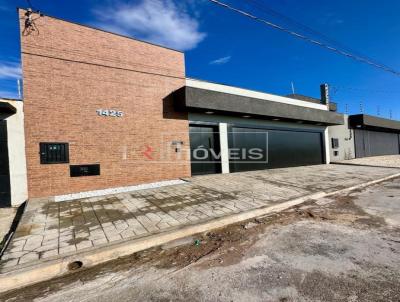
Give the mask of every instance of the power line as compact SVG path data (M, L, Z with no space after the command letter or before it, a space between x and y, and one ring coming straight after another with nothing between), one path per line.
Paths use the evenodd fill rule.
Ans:
M352 87L329 84L330 88L331 88L336 92L340 90L344 90L360 92L378 93L385 94L400 94L400 89L399 91L389 90L379 90L366 88Z
M52 53L56 52L58 54L63 53L67 55L78 56L81 58L87 58L100 61L111 63L120 64L124 66L132 66L142 68L150 69L154 69L154 65L145 64L141 63L133 63L127 60L123 60L119 59L102 57L96 54L95 55L83 51L77 50L60 49L56 47L47 46L25 45L28 52L36 53L37 50L41 51L45 51L48 53ZM166 68L162 67L157 67L157 70L163 70L166 74L173 73L177 71L177 69Z
M268 14L279 18L295 26L300 27L300 30L322 38L324 41L337 46L337 47L357 55L358 56L363 57L374 63L390 68L386 65L359 52L341 43L312 28L293 19L267 6L266 4L256 0L244 0L253 4L260 10Z
M166 77L177 79L185 79L185 77L176 76L159 73L150 72L132 69L115 66L113 66L102 64L89 62L85 61L69 59L47 55L37 54L38 53L33 53L22 51L21 53L23 54L35 56L45 58L63 61L73 63L78 63L92 66L101 67L119 70L127 71L144 74L151 75Z
M324 48L341 55L355 60L375 67L396 75L396 76L400 76L400 72L393 69L384 65L373 62L368 59L339 49L306 36L266 20L258 17L254 15L217 0L208 0L215 4L235 12L253 20L257 21L277 30L287 33L295 37L306 41Z

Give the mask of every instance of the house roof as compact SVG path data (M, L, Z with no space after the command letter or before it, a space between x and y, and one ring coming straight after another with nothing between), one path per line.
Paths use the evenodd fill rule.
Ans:
M0 100L0 114L15 114L17 112L16 108L9 103L7 102L1 102Z
M304 101L320 104L321 104L321 100L316 98L311 97L299 94L290 94L286 96L289 98L291 98Z
M375 116L367 115L363 114L359 114L357 115L353 115L349 116L349 123L351 127L355 128L359 128L375 130L386 130L391 131L400 132L400 121L383 118Z
M272 118L277 118L282 120L299 121L307 123L326 125L340 125L344 123L344 119L343 115L334 112L290 104L281 102L235 94L231 94L213 90L202 89L195 87L185 86L174 93L174 102L177 110L182 111L204 112L211 111L218 113L234 115L249 115L254 117L267 119Z

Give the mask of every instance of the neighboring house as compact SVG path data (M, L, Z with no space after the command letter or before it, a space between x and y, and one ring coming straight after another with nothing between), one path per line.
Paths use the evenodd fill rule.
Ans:
M332 152L328 129L345 124L346 120L332 109L325 84L322 88L321 101L279 96L245 89L185 78L184 53L116 34L46 16L35 19L35 30L27 30L24 18L25 11L20 9L21 45L23 80L24 110L21 101L4 109L18 118L18 124L7 130L19 132L18 140L3 137L3 145L8 144L8 153L13 152L13 156L9 157L10 185L13 206L23 202L27 197L63 200L76 197L82 192L101 194L124 191L135 185L178 179L194 175L213 173L225 173L263 169L329 163ZM13 175L18 175L21 186L15 194ZM17 166L12 163L16 156L21 160Z
M344 125L335 126L329 127L329 134L331 146L331 160L336 161L373 156L394 155L400 154L400 122L379 117L362 114L346 116L344 116Z
M386 155L394 155L400 153L400 122L379 117L362 114L354 115L349 117L349 124L354 130L355 156L358 158L362 157Z
M28 197L25 152L24 122L23 107L23 103L21 100L9 99L0 99L0 207L18 205L26 201Z

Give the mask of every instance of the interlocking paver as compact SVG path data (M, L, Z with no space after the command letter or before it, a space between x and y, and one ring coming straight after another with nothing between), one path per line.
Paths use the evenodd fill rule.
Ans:
M11 242L1 260L0 269L11 268L18 265L86 249L95 248L122 240L128 240L145 236L171 229L257 208L300 197L323 190L328 192L378 178L398 173L400 169L390 168L376 168L352 166L322 165L314 166L249 172L224 175L209 175L192 178L189 183L167 187L111 195L103 197L93 197L63 203L45 202L29 202L26 210Z
M49 250L42 253L41 252L40 258L43 259L56 256L58 255L58 249L52 249L54 250Z
M93 246L93 245L92 241L88 240L84 240L86 241L83 241L76 243L76 248L79 250L89 248Z
M69 245L62 247L59 248L59 254L64 254L74 252L76 251L76 247L77 246L69 244L71 245Z
M40 254L35 252L30 252L20 257L19 260L18 264L22 264L38 260Z

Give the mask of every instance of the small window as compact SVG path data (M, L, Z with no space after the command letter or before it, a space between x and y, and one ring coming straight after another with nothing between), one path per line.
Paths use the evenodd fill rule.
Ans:
M67 143L40 143L40 160L41 164L52 164L65 163L69 163L69 144Z
M339 151L334 151L334 156L339 156Z
M70 165L70 176L72 177L91 176L100 175L100 164L89 164L87 165Z
M336 138L332 138L332 148L335 149L339 148L339 139Z

